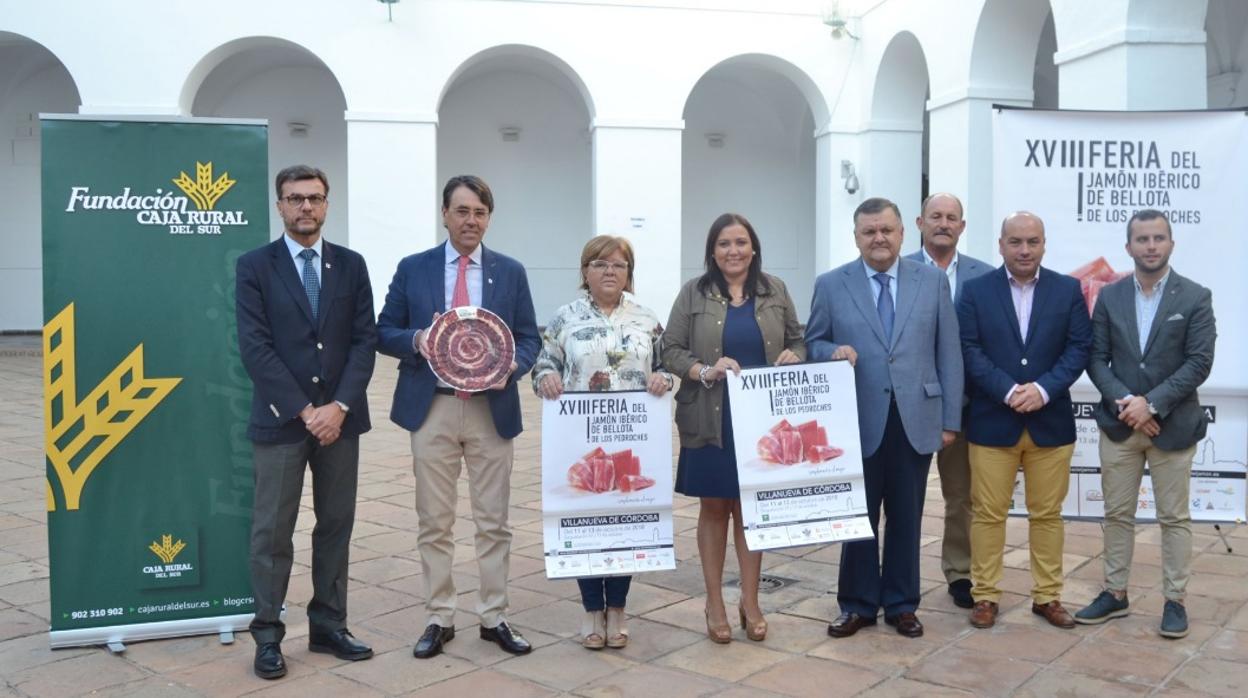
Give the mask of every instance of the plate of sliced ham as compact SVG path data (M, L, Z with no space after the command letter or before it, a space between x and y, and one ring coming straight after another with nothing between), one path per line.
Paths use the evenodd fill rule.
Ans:
M483 308L472 306L462 306L451 309L439 316L429 329L426 341L430 348L429 364L435 375L446 384L457 390L468 392L484 391L509 375L515 354L514 338L506 323L497 315Z

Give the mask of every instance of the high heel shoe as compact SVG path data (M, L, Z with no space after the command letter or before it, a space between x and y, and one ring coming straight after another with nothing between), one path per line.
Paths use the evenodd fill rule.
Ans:
M606 645L605 634L605 611L587 611L582 624L582 646L588 649L595 650L601 649Z
M765 618L761 618L756 622L747 622L747 617L744 609L739 607L739 615L742 629L745 631L748 638L753 641L763 641L766 637L768 626Z
M608 607L606 611L606 638L605 643L608 648L618 649L626 647L629 639L629 632L627 628L624 608L614 608Z
M722 625L712 625L709 615L709 608L704 610L707 626L707 633L709 638L714 642L720 644L728 644L731 640L731 627L726 623Z

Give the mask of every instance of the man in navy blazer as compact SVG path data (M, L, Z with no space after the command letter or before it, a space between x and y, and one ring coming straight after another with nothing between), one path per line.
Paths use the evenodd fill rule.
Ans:
M855 366L857 407L868 515L877 538L882 505L887 514L882 571L876 539L846 543L842 546L837 599L841 614L828 627L829 636L849 637L865 626L875 625L882 606L886 622L906 637L920 637L924 630L915 613L920 599L919 568L919 535L931 454L952 442L960 428L963 374L956 319L946 276L936 268L899 257L903 233L900 213L894 202L873 197L861 203L854 213L854 237L862 257L817 278L806 337L808 355L812 360L847 359Z
M941 561L942 572L946 579L948 592L956 605L968 609L972 607L970 568L970 531L971 517L970 494L970 469L967 443L963 435L967 419L964 411L963 430L952 443L940 450L937 455L939 477L945 508ZM948 193L934 193L924 200L916 224L921 234L921 248L905 258L944 270L948 279L955 306L960 298L966 281L990 272L993 268L988 264L958 251L957 243L966 226L962 204L956 196ZM969 402L963 397L963 407Z
M401 359L390 419L410 432L419 522L418 542L426 594L427 627L412 651L417 658L433 658L454 635L456 592L453 579L454 545L452 534L457 504L457 481L462 467L466 466L475 528L475 546L480 578L477 609L482 637L517 655L532 649L523 636L506 622L508 562L512 534L507 521L514 439L522 430L519 396L515 378L530 371L541 345L525 269L518 261L488 249L481 243L495 206L492 191L480 177L466 175L450 178L442 193L442 217L448 232L448 242L400 260L378 321L380 352ZM508 325L514 337L516 355L509 375L485 392L460 394L436 378L426 358L431 354L424 333L438 315L457 305L477 305L495 313Z
M974 606L969 620L976 627L985 628L994 625L1000 600L1006 517L1013 497L1017 471L1022 465L1029 523L1030 568L1033 578L1032 611L1058 628L1073 628L1073 617L1061 606L1063 537L1062 504L1067 492L1076 432L1069 389L1087 367L1091 344L1091 323L1078 280L1041 267L1045 244L1044 222L1031 212L1017 212L1004 219L998 246L1005 263L999 270L967 282L957 308L970 398L965 434L970 446L972 510L971 551Z
M277 207L286 231L280 239L239 257L236 276L236 312L240 357L255 386L247 434L253 442L255 487L250 555L250 571L256 608L250 631L256 642L254 673L269 680L283 676L287 670L279 647L285 630L280 614L286 594L293 557L292 537L300 503L305 467L312 468L316 524L312 533L312 600L308 605L309 649L350 660L368 659L373 650L353 638L346 627L349 544L354 520L360 435L370 429L366 390L374 368L376 340L371 286L363 257L349 249L325 241L320 234L327 213L329 185L324 172L306 165L284 168L276 177Z

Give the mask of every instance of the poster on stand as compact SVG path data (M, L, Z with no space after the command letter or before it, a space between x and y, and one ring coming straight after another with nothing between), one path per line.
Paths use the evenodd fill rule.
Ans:
M542 493L543 533L547 578L621 575L676 569L672 516L672 409L670 396L656 397L642 391L622 392L566 392L554 400L543 400L542 433Z
M727 377L727 393L730 403L745 535L749 549L760 550L873 538L867 514L853 368L846 361L836 361L747 369Z

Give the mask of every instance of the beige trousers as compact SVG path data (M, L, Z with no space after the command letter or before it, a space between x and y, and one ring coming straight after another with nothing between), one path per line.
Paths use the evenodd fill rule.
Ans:
M945 507L941 562L941 568L947 583L970 578L971 553L970 530L972 517L971 502L971 482L968 443L960 432L952 443L938 452L937 457L940 484Z
M507 522L513 454L513 442L498 435L485 396L463 399L438 394L434 396L427 418L419 430L410 433L416 488L416 510L419 518L418 541L426 593L427 624L454 625L457 598L452 573L455 546L452 531L456 516L457 484L462 464L467 466L471 506L476 527L475 546L480 581L477 611L482 627L492 628L502 621L508 605L507 588L509 557L512 534Z
M1163 597L1182 602L1190 574L1190 563L1192 546L1189 496L1191 467L1196 445L1180 451L1164 451L1153 446L1151 439L1138 430L1121 442L1113 442L1102 430L1099 449L1105 510L1104 537L1104 561L1106 588L1118 591L1126 591L1134 547L1134 525L1145 461L1149 466L1158 522L1161 527Z

